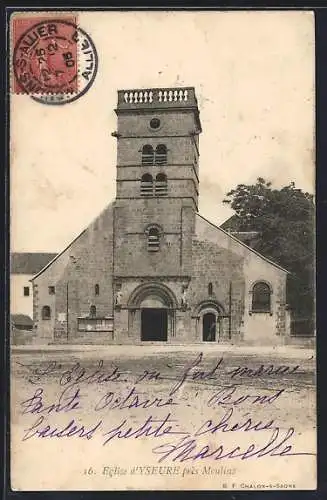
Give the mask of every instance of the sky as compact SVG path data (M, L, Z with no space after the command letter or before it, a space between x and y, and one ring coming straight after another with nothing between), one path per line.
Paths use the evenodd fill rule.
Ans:
M78 16L79 25L91 36L98 52L99 68L93 85L87 93L75 102L59 106L50 106L33 101L29 96L11 94L10 167L11 251L59 252L82 231L115 197L116 157L116 140L110 135L116 128L117 89L194 86L198 101L203 131L200 137L200 187L199 210L202 215L219 225L233 213L222 201L228 191L240 183L253 183L259 175L269 180L278 188L292 181L301 189L314 193L314 18L311 12L245 11L235 12L81 12Z

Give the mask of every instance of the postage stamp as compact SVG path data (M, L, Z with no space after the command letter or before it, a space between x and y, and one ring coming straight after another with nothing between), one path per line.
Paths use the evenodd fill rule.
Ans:
M41 102L52 104L59 104L69 102L78 98L86 92L93 83L97 70L97 55L95 47L89 35L77 25L77 18L73 15L67 15L57 18L51 17L21 16L13 17L12 24L12 45L13 49L12 66L12 92L26 94Z

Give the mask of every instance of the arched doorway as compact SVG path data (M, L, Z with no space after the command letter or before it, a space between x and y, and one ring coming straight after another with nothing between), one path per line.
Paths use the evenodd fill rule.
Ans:
M168 314L167 305L164 297L163 297L151 290L141 301L139 305L141 314L141 341L167 341L168 333Z
M167 309L161 308L142 308L141 311L141 341L167 341L168 333L168 316Z
M211 312L206 312L202 317L202 340L206 342L211 341L216 341L216 316L215 314Z
M165 285L156 283L140 285L131 295L129 302L130 311L129 326L134 337L138 338L142 341L149 341L154 342L159 341L168 341L170 337L174 336L176 300L174 295Z
M224 323L223 321L226 316L223 306L214 300L206 300L198 304L198 305L194 310L193 317L195 318L196 338L203 342L219 342L223 338L224 332Z

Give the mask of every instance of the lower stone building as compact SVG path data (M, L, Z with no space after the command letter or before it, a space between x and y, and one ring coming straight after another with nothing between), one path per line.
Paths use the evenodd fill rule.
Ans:
M287 271L258 253L233 236L202 217L198 212L199 178L199 136L201 129L198 106L193 88L118 91L117 130L112 135L117 138L117 190L115 200L65 249L59 254L33 278L34 321L38 342L125 344L160 342L176 343L221 342L261 344L281 344L289 334L289 316L286 303L286 283Z
M56 255L55 253L38 253L12 252L10 256L10 313L20 318L17 322L29 325L32 323L33 311L33 296L31 282L31 278L44 268ZM30 319L29 322L26 318L27 315Z

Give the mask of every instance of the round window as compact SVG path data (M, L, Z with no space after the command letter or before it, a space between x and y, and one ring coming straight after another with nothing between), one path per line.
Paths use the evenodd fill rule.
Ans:
M157 129L159 128L161 123L160 120L161 119L156 118L152 118L150 121L150 127L153 129Z

